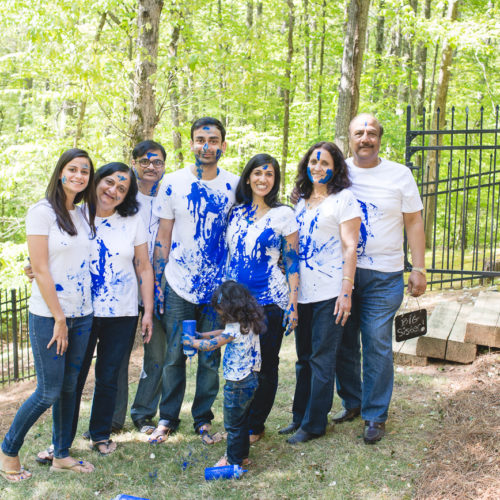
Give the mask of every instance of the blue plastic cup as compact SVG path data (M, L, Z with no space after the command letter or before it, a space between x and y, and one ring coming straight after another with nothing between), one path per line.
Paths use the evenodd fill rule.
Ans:
M183 334L192 337L193 339L196 338L196 320L183 320ZM188 346L183 345L183 352L187 357L191 357L195 355L197 351L195 348Z
M226 465L228 466L211 467L205 468L205 480L232 479L239 479L246 472L241 466L237 465Z

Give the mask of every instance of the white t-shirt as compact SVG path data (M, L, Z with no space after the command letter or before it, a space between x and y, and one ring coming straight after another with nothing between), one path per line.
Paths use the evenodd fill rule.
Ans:
M404 165L383 159L379 165L371 168L360 168L355 166L351 157L347 161L352 185L349 189L353 192L359 203L362 213L362 221L357 253L357 267L384 272L394 272L403 270L404 266L403 241L403 213L414 213L423 209L417 185L410 170Z
M48 246L49 270L54 282L60 305L66 317L82 317L92 313L91 284L89 269L90 245L89 236L90 228L83 214L82 208L78 206L69 213L78 234L73 237L59 228L56 221L56 215L50 203L44 199L37 203L28 210L26 221L26 235L48 235ZM29 311L34 314L46 317L53 317L42 296L36 280L32 284L32 291L29 303Z
M165 276L169 285L180 297L194 304L209 303L214 291L222 280L227 254L224 238L227 224L227 214L234 203L235 189L239 180L238 176L220 169L216 178L208 181L199 179L191 173L190 166L165 176L154 204L154 215L164 219L175 219L169 258L165 268Z
M116 212L109 217L96 217L95 221L97 233L96 238L92 240L90 268L92 280L92 297L95 317L113 317L134 316L138 315L138 285L133 261L135 247L147 242L146 234L143 221L139 214L123 217Z
M287 308L289 292L286 277L279 267L278 262L283 244L283 238L292 234L298 230L297 224L293 210L287 206L281 206L272 208L257 221L252 220L254 210L250 204L245 204L234 207L229 217L226 239L229 254L226 271L226 279L230 279L246 285L260 305L276 304L283 309Z
M252 371L259 372L261 365L260 337L251 331L247 334L242 334L240 330L240 323L230 323L226 325L223 333L231 335L232 341L226 344L223 361L223 375L226 380L235 381L244 380Z
M303 303L318 302L336 297L341 293L343 271L342 246L340 236L340 224L357 217L361 217L360 209L352 193L345 189L338 193L330 195L317 206L311 209L306 209L306 200L300 199L296 206L296 215L299 226L299 253L300 281L298 302Z
M148 252L151 263L153 262L153 258L154 246L159 225L159 219L153 212L153 208L155 197L153 196L147 196L139 191L137 194L137 199L140 205L139 208L139 214L143 221L146 232L148 247Z

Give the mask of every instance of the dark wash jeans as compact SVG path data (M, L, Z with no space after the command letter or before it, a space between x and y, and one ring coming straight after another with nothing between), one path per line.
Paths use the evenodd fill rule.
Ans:
M361 407L361 416L366 421L383 422L387 420L388 410L392 395L394 374L393 369L392 334L393 319L402 301L404 294L403 271L390 273L357 268L355 275L355 287L353 291L353 308L351 318L346 325L342 342L339 348L337 363L337 390L345 408L349 409ZM361 379L361 370L360 333L363 353L363 379Z
M118 376L121 363L127 352L131 337L135 335L137 324L137 316L129 317L95 317L93 323L89 341L76 389L76 406L73 420L72 433L73 439L76 434L82 393L90 368L94 351L97 343L97 355L95 365L95 386L89 425L89 430L92 441L96 442L109 439L112 426L112 418L116 401Z
M29 313L29 332L37 379L37 386L35 391L23 404L19 409L9 430L2 444L2 451L7 455L13 457L17 456L27 433L37 420L49 407L53 406L53 433L52 442L54 446L54 457L59 458L64 458L68 456L73 439L71 427L75 406L77 380L88 343L92 320L92 315L75 318L67 318L66 323L68 327L68 348L61 357L56 354L57 347L55 342L48 350L47 346L53 335L54 321L53 317L43 317Z
M335 324L335 319L333 315L336 298L323 301L305 304L298 304L299 323L296 329L296 349L298 359L296 363L296 385L293 406L293 422L301 427L304 431L317 435L324 435L328 421L327 417L332 405L333 400L335 376L335 365L338 347L342 338L343 328L340 324Z
M164 425L168 424L171 428L177 428L180 422L179 415L184 396L186 384L186 357L183 352L182 338L182 321L187 320L197 320L197 332L213 331L220 328L215 311L207 304L193 304L180 297L167 284L165 288L165 313L162 318L167 340L167 350L163 368L162 391L162 398L160 404L160 419L159 424ZM210 423L214 417L211 408L219 390L219 383L220 349L212 351L198 351L197 355L198 359L195 396L192 406L192 413L195 431L204 423Z
M261 354L261 369L258 373L258 387L250 406L249 415L249 430L254 434L259 434L263 432L265 428L265 422L271 411L275 398L278 386L278 378L279 354L285 329L282 325L284 312L281 308L275 305L266 305L264 308L267 330L259 335Z
M249 452L249 439L248 416L249 408L258 386L258 374L252 371L245 379L238 381L234 381L226 380L224 388L224 424L227 434L227 460L229 464L241 465L244 458L248 458Z

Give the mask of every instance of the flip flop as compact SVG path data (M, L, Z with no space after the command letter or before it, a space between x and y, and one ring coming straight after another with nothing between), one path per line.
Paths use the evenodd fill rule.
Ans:
M252 444L256 443L258 441L263 437L264 433L263 431L262 433L258 433L254 434L254 433L249 434L249 443Z
M50 445L47 449L42 451L38 453L36 459L35 457L36 462L42 465L51 465L54 457L53 452L54 450L52 445Z
M169 427L163 426L161 427L166 427L165 429L161 429L158 427L156 427L149 437L147 441L151 444L160 444L166 441L169 436L175 431Z
M109 451L110 445L114 442L110 439L106 440L93 443L90 445L90 449L97 452L98 453L102 456L107 456L113 453L116 449ZM105 446L107 450L106 452L101 451L99 447L101 446Z
M61 472L84 473L90 473L94 471L89 471L77 470L76 467L86 467L91 465L93 465L86 461L75 461L73 464L60 467L52 465L49 470L52 472Z
M30 472L24 469L24 467L21 467L20 470L16 471L11 471L0 469L0 474L3 478L9 482L13 483L17 483L22 481L31 479L32 476ZM16 479L11 478L8 476L18 476L18 478Z

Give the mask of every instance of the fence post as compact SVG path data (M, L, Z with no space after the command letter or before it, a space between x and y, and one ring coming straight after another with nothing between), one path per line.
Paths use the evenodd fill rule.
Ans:
M13 350L13 360L14 376L14 380L18 380L19 378L18 350L18 332L17 309L17 303L16 290L11 288L11 300L12 322L12 328Z

